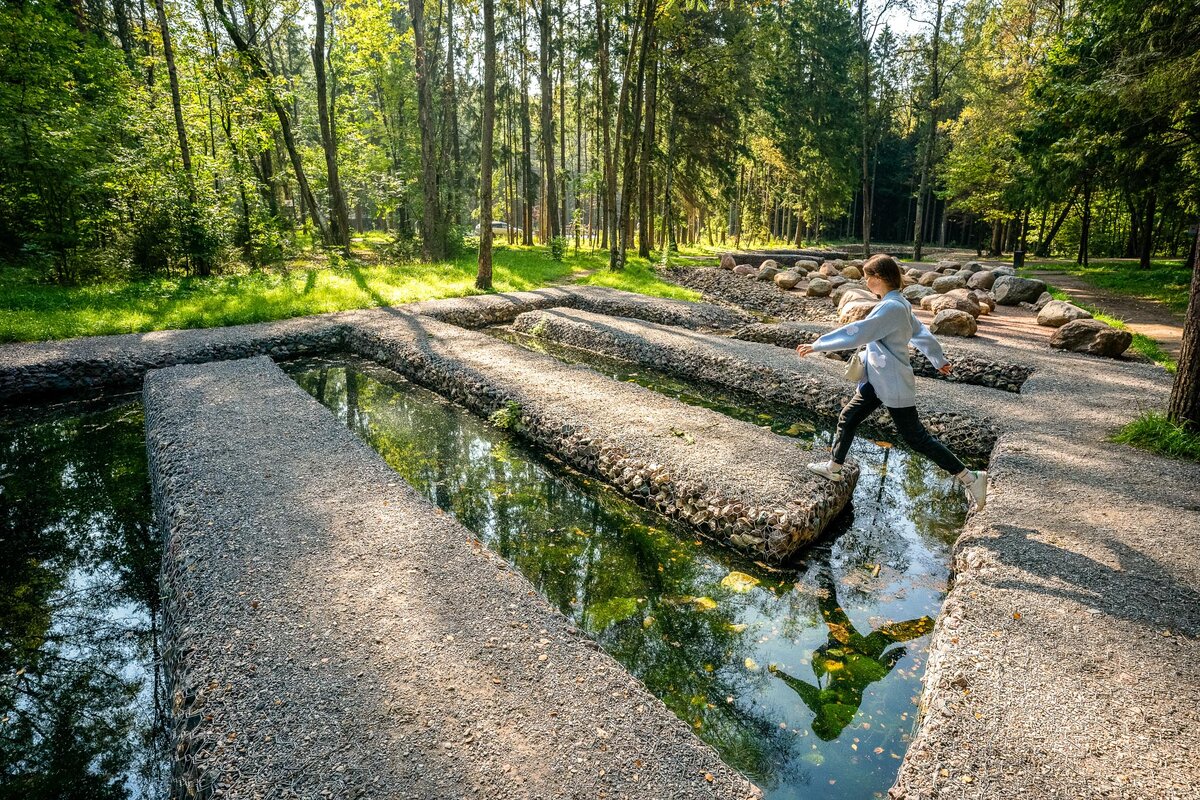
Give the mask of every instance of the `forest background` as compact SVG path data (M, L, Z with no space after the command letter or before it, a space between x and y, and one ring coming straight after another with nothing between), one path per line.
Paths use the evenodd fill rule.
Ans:
M366 233L394 261L455 257L479 223L486 9L493 14L495 133L490 186L499 241L602 249L616 269L634 249L643 256L674 245L838 241L905 243L918 259L928 245L973 247L994 255L1017 249L1078 258L1184 256L1195 250L1200 201L1200 7L1135 0L910 0L796 0L777 2L673 0L265 0L2 0L0 15L0 270L62 284L269 267L321 244L334 256Z

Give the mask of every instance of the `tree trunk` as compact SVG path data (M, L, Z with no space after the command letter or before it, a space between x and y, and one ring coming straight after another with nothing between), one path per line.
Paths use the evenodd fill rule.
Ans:
M629 125L627 108L629 104L629 88L633 73L634 51L639 40L639 20L634 24L630 34L628 50L617 105L617 118L609 180L612 198L607 212L611 229L609 269L616 271L624 268L624 236L623 225L624 215L623 208L628 205L628 196L617 197L616 188L618 170L621 166L623 149ZM625 190L625 181L622 181L622 189Z
M633 201L637 193L637 163L640 145L646 66L647 61L655 40L654 18L657 7L656 0L643 0L645 14L640 45L638 52L637 68L633 85L634 90L629 107L632 118L628 127L628 136L625 147L624 168L621 208L620 268L624 267L627 252L630 248L630 239L632 235L632 217Z
M495 50L494 0L483 0L484 48L483 104L481 126L480 205L480 239L477 274L475 286L483 291L492 288L492 182L493 136L495 109Z
M522 206L523 210L522 229L522 244L529 246L533 245L533 219L532 208L535 196L532 178L532 139L529 105L528 78L528 65L525 44L527 40L527 20L523 4L519 7L520 21L520 41L519 46L520 60L521 110L522 140Z
M922 258L923 230L926 201L925 197L930 181L937 129L938 105L941 90L939 65L940 49L940 30L945 0L935 0L935 19L932 34L932 55L930 68L931 78L931 94L929 100L929 116L927 124L925 146L921 164L921 172L917 199L918 203L914 228L914 260L919 262Z
M317 94L317 108L322 146L325 158L331 205L330 214L330 231L331 243L340 247L345 255L349 255L350 235L349 214L344 194L341 187L337 158L337 146L332 93L329 88L326 73L327 56L325 31L326 11L324 0L314 0L315 22L315 36L312 53Z
M651 252L653 223L651 217L652 170L656 130L657 95L658 87L658 51L656 47L650 56L650 60L645 103L646 125L642 148L639 220L639 256L648 259Z
M450 159L447 199L446 220L448 224L459 224L462 207L461 196L464 190L462 168L457 93L454 24L454 7L453 0L447 0L446 6L447 16L447 52L444 96L445 100L447 120L445 136L448 140L448 146L443 156L449 155Z
M555 142L553 118L553 90L550 67L552 56L551 27L550 23L551 9L550 0L541 0L539 20L540 47L539 52L540 106L543 170L543 180L546 214L540 223L548 241L559 235L559 216L555 170Z
M598 126L602 134L600 144L602 153L604 190L601 204L603 207L600 222L602 247L608 247L609 210L615 203L616 186L612 160L610 123L611 107L611 91L609 53L609 32L607 24L607 17L602 0L596 0L597 60L597 72L599 103L599 115Z
M296 179L303 201L311 211L321 239L327 244L332 243L328 228L319 213L315 199L307 179L293 133L289 112L273 89L271 76L257 50L250 45L233 23L224 6L224 0L214 0L216 9L229 36L235 47L250 66L252 74L261 80L269 102L275 112L280 124L280 130Z
M1077 186L1072 196L1065 205L1053 224L1049 232L1039 244L1036 253L1037 256L1044 258L1050 255L1052 243L1060 228L1072 208L1079 191Z
M1197 254L1200 249L1200 220L1198 220L1189 261L1192 268L1192 276L1188 309L1186 317L1178 366L1168 407L1168 418L1193 432L1200 433L1200 259Z
M168 22L165 10L164 0L154 0L160 29L164 56L167 66L175 123L182 162L188 184L189 195L194 202L194 187L192 183L192 166L181 102L178 77Z
M445 237L443 227L437 173L437 156L434 145L434 138L431 77L425 38L424 0L409 0L409 9L414 36L415 63L418 94L418 116L421 144L421 184L423 199L423 210L421 222L422 254L425 261L437 261L445 258Z
M1151 258L1153 251L1153 242L1154 222L1157 200L1155 189L1151 188L1148 193L1145 210L1142 216L1142 230L1140 238L1140 268L1149 269L1151 265Z
M1091 222L1091 194L1092 190L1090 177L1085 178L1081 231L1077 264L1088 265L1089 253L1089 242Z

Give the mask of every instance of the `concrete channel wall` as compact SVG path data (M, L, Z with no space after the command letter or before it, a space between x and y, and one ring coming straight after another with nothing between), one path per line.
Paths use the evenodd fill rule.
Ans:
M759 793L617 663L578 632L516 572L476 541L471 532L424 500L371 450L265 357L154 371L145 382L146 429L156 524L165 533L164 614L178 797L575 798L620 797L749 798Z

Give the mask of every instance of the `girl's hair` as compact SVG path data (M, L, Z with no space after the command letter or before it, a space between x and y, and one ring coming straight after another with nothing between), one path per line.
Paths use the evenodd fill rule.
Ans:
M892 256L884 254L877 254L866 261L863 267L863 274L877 276L893 289L900 288L902 281L900 268L898 263Z

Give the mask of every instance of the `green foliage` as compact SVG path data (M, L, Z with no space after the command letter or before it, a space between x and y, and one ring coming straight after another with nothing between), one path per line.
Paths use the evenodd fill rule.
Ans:
M667 298L698 301L701 295L697 292L663 281L648 262L642 259L629 258L623 271L615 272L605 269L599 270L581 279L580 283L634 292L647 295Z
M550 256L555 261L561 263L564 259L565 254L567 247L567 241L565 237L561 236L556 236L551 239L549 245Z
M511 432L518 432L524 428L521 421L522 409L518 402L510 400L501 408L492 413L489 417L489 422L499 429Z
M1150 269L1141 269L1135 261L1093 260L1085 267L1074 262L1058 261L1039 262L1026 265L1031 270L1052 270L1063 271L1081 278L1091 285L1121 294L1159 302L1181 315L1186 312L1189 298L1191 274L1182 260L1152 260Z
M1145 412L1113 435L1112 441L1132 445L1163 456L1200 462L1200 432L1192 431L1179 424L1173 422L1164 415L1153 412Z

